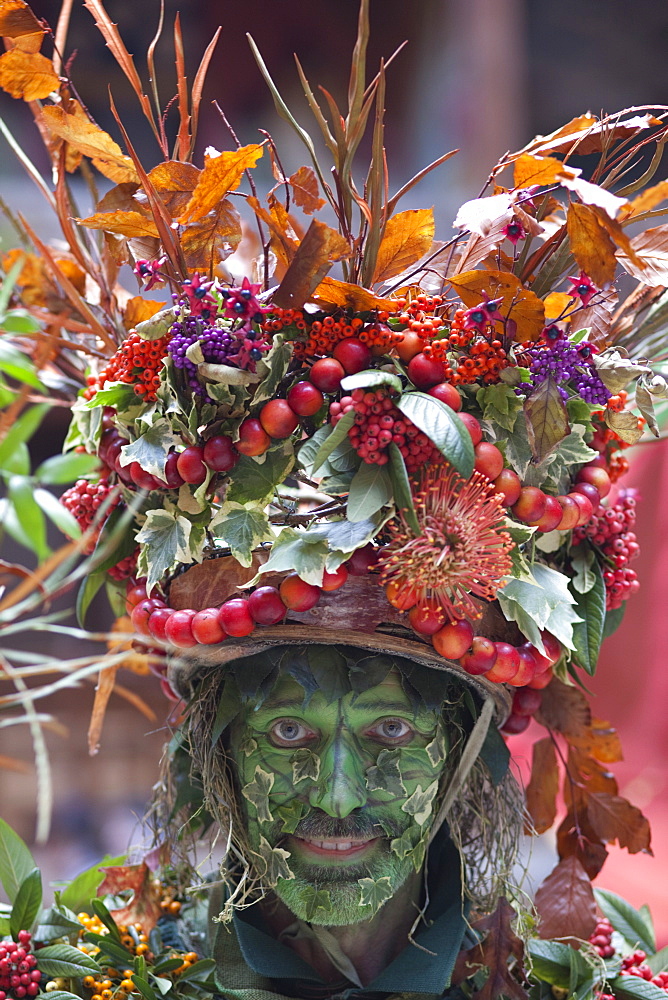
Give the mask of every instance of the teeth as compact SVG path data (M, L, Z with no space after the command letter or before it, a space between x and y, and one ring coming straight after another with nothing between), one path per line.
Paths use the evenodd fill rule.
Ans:
M309 839L307 842L323 850L340 851L346 851L352 848L361 846L366 841L352 841L330 840L321 840Z

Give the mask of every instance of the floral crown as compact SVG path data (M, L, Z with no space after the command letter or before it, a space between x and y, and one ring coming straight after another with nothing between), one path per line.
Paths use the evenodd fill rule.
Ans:
M137 95L163 156L156 166L143 165L117 115L127 154L89 118L61 64L38 53L47 28L21 0L0 15L9 48L0 58L0 87L31 104L56 177L55 195L28 165L59 218L67 249L50 249L22 219L19 225L31 248L4 252L6 325L23 364L27 355L64 400L74 383L79 390L65 447L67 470L85 470L63 496L58 522L95 557L77 602L82 621L96 592L104 587L117 616L127 611L145 649L233 649L309 626L397 637L486 685L502 685L514 695L504 732L520 733L534 716L569 743L583 784L610 759L610 739L593 720L578 680L594 673L602 639L614 629L638 583L634 569L636 496L617 484L629 465L623 453L647 429L658 433L652 402L666 397L666 383L647 363L663 331L666 227L645 228L666 196L666 183L650 184L661 157L654 154L639 181L621 178L665 141L664 109L581 116L495 164L483 194L460 207L450 239L437 241L432 209L396 211L400 200L427 171L391 196L383 147L384 67L367 87L364 74L368 6L363 2L345 116L328 96L324 112L304 77L304 90L334 163L332 185L309 136L288 110L255 47L254 52L279 110L306 146L311 162L288 174L271 138L234 149L206 151L201 167L192 162L201 89L212 48L208 48L189 96L180 66L176 152L169 152L164 115L145 95L132 58L99 0L85 1ZM112 185L85 218L74 210L66 177L76 170L100 172ZM576 857L592 877L598 864L583 848L573 811L564 822L564 857ZM368 121L372 123L371 161L361 190L350 168ZM261 157L270 158L275 184L262 201L252 174ZM600 844L617 838L619 824L604 828L591 807L591 837ZM534 791L558 763L545 753L536 767ZM590 181L572 161L591 153L599 156ZM128 292L118 279L125 264L136 274L140 294ZM261 238L251 236L236 206L242 201ZM170 694L164 662L148 657ZM633 290L622 300L617 286L620 273ZM315 216L324 209L336 218L336 229ZM486 627L492 605L498 614L495 630ZM19 145L5 129L9 143L25 164ZM144 297L164 289L169 301Z

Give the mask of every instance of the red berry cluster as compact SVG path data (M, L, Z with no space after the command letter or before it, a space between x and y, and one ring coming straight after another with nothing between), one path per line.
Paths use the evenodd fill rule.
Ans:
M501 341L497 338L492 324L487 324L484 332L476 328L467 328L465 324L466 312L461 309L456 311L450 325L449 335L432 341L425 345L424 352L428 357L448 365L449 372L447 376L448 381L455 385L479 382L486 385L499 382L499 372L511 363Z
M646 952L641 949L637 949L622 958L620 976L634 976L645 980L668 992L668 972L661 972L655 975L646 961ZM595 929L589 939L590 944L601 958L612 958L615 954L615 949L612 943L613 926L608 919L602 918L597 921ZM612 994L598 993L599 1000L609 997L614 1000Z
M401 311L398 319L407 326L410 331L417 334L424 339L434 336L444 325L444 317L435 314L435 310L443 305L443 299L440 295L430 296L423 294L419 294L408 299L403 297L397 299L397 309Z
M26 929L18 932L18 942L4 940L0 942L0 1000L10 1000L14 998L35 997L40 991L41 972L37 967L37 959L30 949L31 935Z
M611 942L612 938L613 928L610 922L606 917L598 919L594 930L589 939L590 943L599 956L603 958L611 958L615 953L615 949Z
M622 490L616 503L596 513L587 525L577 529L574 533L573 540L575 544L586 539L599 548L607 566L603 571L603 577L606 589L606 610L618 609L626 599L637 591L640 585L635 572L627 564L639 554L639 547L635 533L631 529L635 526L636 514L636 498L633 490Z
M355 412L355 422L348 432L349 441L365 463L383 465L389 461L388 450L392 441L398 446L404 458L408 472L412 473L424 466L441 460L441 455L429 438L401 413L392 401L387 390L381 388L376 390L355 389L352 394L330 404L331 423L335 424L352 408Z
M142 339L136 332L131 332L97 377L91 376L86 396L91 398L96 390L103 387L105 383L119 381L133 385L134 393L146 401L155 401L157 390L160 385L160 372L162 368L162 359L166 356L170 335L151 341Z
M70 513L74 516L82 531L87 531L93 523L99 509L107 500L113 489L105 475L95 483L81 478L61 495L60 501ZM85 551L90 554L94 549L101 526L100 524L97 532L87 545ZM108 503L107 516L120 500L118 496Z

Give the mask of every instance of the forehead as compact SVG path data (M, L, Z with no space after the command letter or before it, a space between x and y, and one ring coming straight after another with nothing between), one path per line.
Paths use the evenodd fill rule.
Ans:
M339 705L346 711L401 711L414 715L414 710L410 700L403 689L399 673L396 669L392 669L382 681L358 695L351 691L344 696L328 702L322 691L316 691L310 699L306 699L303 687L288 673L281 672L269 695L258 708L258 712L274 712L282 710L300 710L302 714L320 711L334 704Z

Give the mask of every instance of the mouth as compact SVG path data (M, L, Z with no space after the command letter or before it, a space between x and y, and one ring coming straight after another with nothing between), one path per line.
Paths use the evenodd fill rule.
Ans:
M293 837L293 839L304 854L310 854L319 858L344 859L359 855L377 844L381 837L359 839L339 838L329 838L325 839L301 837Z

